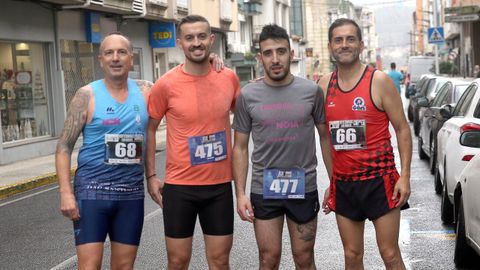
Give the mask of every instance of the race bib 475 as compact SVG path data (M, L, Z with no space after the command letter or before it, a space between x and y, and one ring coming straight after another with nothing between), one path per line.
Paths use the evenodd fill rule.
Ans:
M227 152L226 131L221 131L216 133L212 134L197 136L188 138L189 149L191 164L192 166L204 164L221 161L227 159Z

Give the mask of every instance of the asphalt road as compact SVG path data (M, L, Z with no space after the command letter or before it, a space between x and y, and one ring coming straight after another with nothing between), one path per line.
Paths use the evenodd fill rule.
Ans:
M58 189L55 184L24 193L0 202L0 269L6 270L31 269L77 269L71 222L60 215ZM401 251L408 269L456 269L453 262L454 238L453 227L443 225L440 219L440 197L435 194L433 186L433 177L429 172L427 162L418 160L415 137L412 167L410 209L402 212L400 242ZM163 231L162 210L146 195L146 210L144 228L135 269L166 269L166 255ZM343 269L343 252L333 213L326 216L320 213L315 249L316 264L318 269ZM236 214L235 221L234 243L231 255L231 269L258 269L258 254L252 225L239 219ZM376 244L374 230L371 223L367 222L365 233L365 269L384 269ZM200 227L197 225L190 269L208 269L204 253L203 241ZM288 230L284 228L284 237L281 265L280 269L294 269L288 235ZM326 175L317 145L319 164L318 184L321 198L327 184ZM109 246L107 241L102 269L109 269ZM164 164L165 152L159 152L157 159L158 164ZM396 153L397 166L399 166L399 157Z

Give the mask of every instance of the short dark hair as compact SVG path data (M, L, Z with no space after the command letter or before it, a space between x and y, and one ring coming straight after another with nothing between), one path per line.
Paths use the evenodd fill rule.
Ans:
M283 39L287 40L289 48L290 50L290 43L289 36L285 29L275 24L268 24L263 27L259 37L259 44L264 41L268 39L276 39L278 40Z
M114 31L109 33L101 40L99 51L100 49L100 53L102 53L102 46L101 46L106 38L113 35L117 35L121 36L127 40L128 42L129 53L133 53L133 46L129 38L119 31Z
M177 27L177 35L180 36L181 34L181 26L184 24L200 22L203 22L207 24L208 26L208 33L211 33L211 29L210 24L206 18L200 15L196 15L192 14L193 15L189 15L183 18L182 18Z
M396 65L393 61L390 65L391 69L396 69Z
M333 37L333 30L338 27L350 24L351 25L355 26L355 27L357 31L357 35L359 39L359 41L362 41L362 35L361 30L357 23L353 20L345 18L338 18L340 19L336 19L330 26L328 32L328 36L329 42L331 42Z

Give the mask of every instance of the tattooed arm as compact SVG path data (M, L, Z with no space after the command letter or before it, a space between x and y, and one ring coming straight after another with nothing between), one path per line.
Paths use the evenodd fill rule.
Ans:
M78 90L72 100L69 106L62 133L57 143L56 153L55 158L57 175L59 183L59 189L61 200L61 213L72 220L77 220L80 218L78 209L73 191L70 182L71 155L75 144L86 122L87 122L88 110L91 97L91 90L85 87Z
M136 83L145 99L145 104L148 104L148 100L150 93L150 91L153 85L153 83L149 81L145 80L136 80Z

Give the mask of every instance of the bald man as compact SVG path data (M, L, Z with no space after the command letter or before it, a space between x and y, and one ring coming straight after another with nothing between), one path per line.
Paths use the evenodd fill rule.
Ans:
M107 234L111 242L111 262L110 269L133 269L143 225L144 213L144 154L148 116L146 107L148 95L152 83L128 79L128 73L133 64L133 52L131 43L128 38L117 32L106 36L101 43L98 59L105 78L93 82L78 89L69 106L63 131L58 141L56 153L56 168L59 181L60 205L62 214L73 222L76 249L79 269L101 269L104 244ZM78 165L74 180L73 189L70 183L71 156L75 143L82 132L83 142L78 157Z

